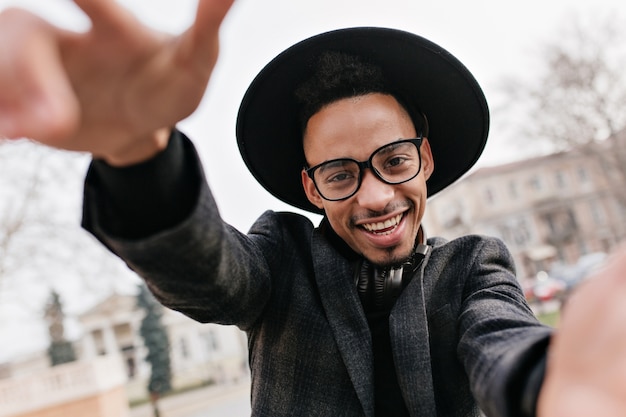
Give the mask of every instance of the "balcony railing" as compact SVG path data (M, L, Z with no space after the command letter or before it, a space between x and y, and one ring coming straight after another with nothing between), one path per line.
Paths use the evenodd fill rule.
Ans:
M89 361L79 361L57 366L35 374L0 381L0 417L11 417L76 401L103 393L124 385L126 381L126 375L119 355L97 357Z

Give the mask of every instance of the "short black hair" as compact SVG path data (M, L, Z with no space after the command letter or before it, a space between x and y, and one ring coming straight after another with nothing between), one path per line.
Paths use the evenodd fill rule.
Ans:
M426 117L416 106L411 104L395 91L385 77L379 66L363 61L360 57L334 51L327 51L320 55L316 62L313 75L299 86L295 91L295 97L301 107L299 115L302 133L305 129L308 120L325 106L341 99L361 96L374 93L388 94L393 96L408 113L412 120L416 130L424 136L428 136L428 126Z

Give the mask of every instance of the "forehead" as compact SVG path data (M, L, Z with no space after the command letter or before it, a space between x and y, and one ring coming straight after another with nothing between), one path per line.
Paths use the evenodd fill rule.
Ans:
M331 159L346 157L361 159L365 159L376 149L388 143L401 139L416 137L416 130L408 113L393 96L378 93L338 100L327 105L309 119L303 138L303 144L307 162L311 164L318 163Z

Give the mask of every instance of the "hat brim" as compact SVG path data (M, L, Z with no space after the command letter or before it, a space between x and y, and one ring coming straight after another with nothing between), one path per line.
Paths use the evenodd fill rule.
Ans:
M401 30L373 27L359 27L332 31L306 39L285 50L264 67L251 84L243 98L238 114L236 132L239 149L245 163L258 182L275 197L292 206L315 213L321 213L319 209L308 201L302 186L300 173L305 163L299 117L299 106L294 95L296 88L312 76L316 58L325 51L336 51L363 57L380 67L393 88L425 114L429 123L429 140L436 168L427 183L429 197L456 181L476 163L486 144L489 125L489 111L483 92L475 79L462 63L441 47L422 37Z

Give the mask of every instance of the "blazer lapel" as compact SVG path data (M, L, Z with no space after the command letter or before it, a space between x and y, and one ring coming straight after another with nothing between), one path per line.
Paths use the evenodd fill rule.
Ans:
M370 331L353 281L354 272L352 263L340 256L337 252L322 235L317 229L312 236L312 251L315 276L322 304L342 357L366 416L370 417L374 416L373 356Z
M406 287L393 308L390 317L390 330L393 354L400 386L405 396L405 401L412 417L422 415L427 416L436 415L436 408L432 375L428 323L425 306L423 286L423 277L424 265L415 274L410 284Z

